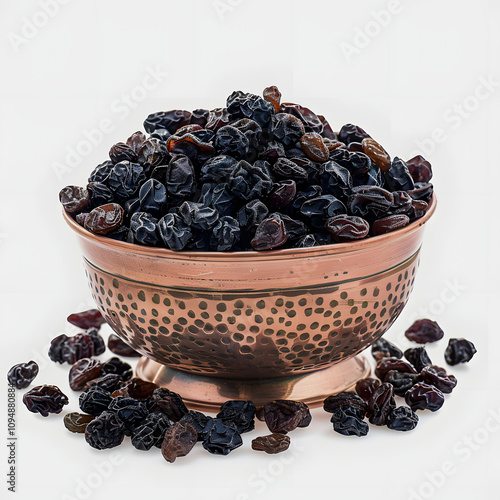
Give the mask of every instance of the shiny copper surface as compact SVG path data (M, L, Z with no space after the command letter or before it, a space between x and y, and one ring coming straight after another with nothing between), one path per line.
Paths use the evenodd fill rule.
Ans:
M312 407L321 406L325 398L332 394L353 389L358 380L369 376L371 371L370 365L365 356L361 354L326 368L310 372L282 377L259 379L243 379L212 377L179 371L160 364L144 356L140 360L136 370L137 376L156 383L182 395L184 401L189 408L204 411L218 412L221 405L228 400L252 400L256 406L262 406L266 403L278 399L288 399L302 401Z
M97 305L114 331L135 349L157 362L188 373L228 379L250 379L284 377L315 371L353 357L380 337L393 323L406 303L413 286L425 224L433 214L437 203L433 198L425 216L412 224L395 232L351 243L264 252L179 252L130 244L91 234L64 213L65 220L79 237L90 287Z

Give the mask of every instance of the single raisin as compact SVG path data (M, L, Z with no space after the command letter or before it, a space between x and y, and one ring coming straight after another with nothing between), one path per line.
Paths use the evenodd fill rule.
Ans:
M360 419L365 417L367 409L367 404L359 395L353 392L342 392L335 395L329 396L324 400L323 407L326 412L333 413L337 412L339 409L344 410L349 409L353 415Z
M120 226L123 221L124 211L122 207L114 202L109 204L103 205L95 208L91 211L85 221L85 229L96 234L106 234Z
M90 200L90 196L88 190L84 188L76 186L67 186L61 190L59 194L59 199L65 210L69 213L73 213L81 211L89 205Z
M375 373L383 382L386 375L389 371L393 370L397 371L401 373L410 373L415 374L417 373L414 367L410 364L404 360L393 357L383 358L376 364Z
M256 409L252 401L227 401L221 406L220 411L216 416L224 422L232 422L236 427L239 433L243 433L248 432L254 429L254 421Z
M95 417L92 415L81 414L76 412L72 412L65 415L63 421L64 425L70 432L77 433L85 433L86 427Z
M423 410L427 409L434 412L440 409L444 403L444 396L441 390L431 385L421 382L414 385L405 395L405 400L412 410Z
M88 358L83 358L74 363L69 372L69 384L71 389L77 391L83 390L88 381L95 379L100 375L102 368L102 364L100 361Z
M113 357L108 360L102 364L102 375L112 374L116 374L120 376L123 381L129 380L132 376L132 368L129 364L124 362L117 357Z
M109 391L97 385L93 385L79 396L79 403L80 409L84 412L91 415L97 416L108 409L109 405L112 401L112 397Z
M463 338L453 338L449 340L449 343L445 351L445 360L449 365L453 366L458 364L463 363L469 362L477 351L473 343Z
M371 353L377 362L390 357L400 359L403 357L403 353L397 346L385 339L381 338L372 344L371 349Z
M334 412L331 418L334 430L339 433L346 436L355 436L359 437L366 436L369 430L369 426L363 419L358 417L356 412L351 408L340 408Z
M43 385L41 386L37 386L32 389L23 395L23 402L29 411L35 413L40 413L43 417L47 417L51 413L60 413L65 405L69 403L68 399L57 386L49 385Z
M93 327L88 329L85 333L91 338L93 345L93 355L98 356L104 353L106 349L106 346L104 340L100 334L98 328Z
M108 409L116 414L117 421L121 424L126 435L130 435L133 429L144 420L149 414L145 403L136 399L124 396L118 396L113 398L108 407Z
M375 220L372 225L371 231L374 236L380 235L395 231L402 228L406 226L411 222L408 216L403 214L397 214L395 215L390 215L386 217L379 219Z
M91 358L94 354L94 345L90 336L86 334L78 334L67 339L67 340L62 347L61 355L63 360L70 364L74 364L77 361L83 358Z
M457 384L457 379L452 375L448 375L445 369L434 365L429 365L431 366L426 366L422 369L421 374L423 381L428 384L438 388L442 392L446 394L451 393Z
M401 406L394 409L388 414L387 419L387 427L392 430L403 431L408 431L412 430L417 426L419 419L415 412L410 408L403 406Z
M28 361L30 362L17 364L12 367L8 372L7 377L9 384L10 384L18 389L23 389L29 386L36 377L39 371L39 365L34 361Z
M443 331L438 324L438 323L429 319L423 319L415 322L411 327L406 330L405 335L409 340L422 344L433 342L440 340L444 335Z
M376 389L368 402L367 413L370 423L380 426L386 424L388 415L396 406L394 398L394 389L392 385L388 383L384 383Z
M92 309L81 312L70 314L67 318L68 322L80 328L87 330L93 328L99 329L106 321L98 309Z
M356 392L365 402L369 400L372 396L375 390L379 387L381 383L378 379L370 378L360 379L356 384Z
M221 455L226 455L243 444L241 436L237 429L236 425L230 421L224 421L218 418L215 418L208 422L203 432L205 436L202 444L204 448L212 454Z
M165 414L168 418L174 422L179 421L188 411L180 395L165 388L156 388L152 393L147 402L148 409L151 413L158 412Z
M363 151L379 168L382 172L386 172L390 169L391 165L391 159L389 155L381 145L371 138L364 138L361 143Z
M276 400L266 404L263 409L265 422L272 433L286 433L292 431L300 425L304 419L308 417L308 407L303 402L288 400Z
M404 397L407 391L411 389L417 382L421 381L421 378L419 374L407 373L400 372L395 370L391 370L384 376L384 382L391 384L394 388L394 393L399 396Z
M290 444L290 437L286 435L282 434L273 433L273 434L258 437L252 440L251 446L253 450L259 451L263 451L268 454L276 454L285 451L289 448Z
M152 382L146 381L137 377L134 377L122 385L123 386L111 394L113 397L124 396L139 400L148 403L148 400L152 395L157 388L158 390L158 385Z
M95 418L87 424L85 431L85 439L90 446L96 449L100 450L113 448L121 444L124 438L124 429L118 421L116 414L109 411L104 411L99 417Z
M184 423L188 423L192 425L195 429L198 435L198 441L202 441L205 439L205 435L204 430L211 427L206 425L213 420L213 418L205 415L199 411L190 410L185 414L183 415L179 422Z
M165 460L172 463L177 459L175 458L186 456L191 450L197 442L197 433L194 427L188 422L176 422L166 430L161 447L161 453Z
M160 413L154 413L149 415L134 428L131 437L131 444L137 449L143 451L148 451L154 446L160 448L167 430L172 424L166 416Z
M281 94L277 87L275 86L272 86L265 88L263 92L263 98L267 101L273 104L276 113L279 113L280 107Z
M276 214L263 220L257 227L254 238L251 240L251 244L254 249L260 251L273 249L283 245L287 241L287 237L283 220L279 215Z
M302 148L308 157L314 161L321 162L326 162L329 157L329 149L325 144L320 134L314 133L306 133L301 137L300 142Z
M360 217L345 215L341 214L331 218L327 219L325 227L332 235L335 241L340 243L365 238L368 234L370 227L368 222Z
M433 364L429 357L425 348L426 347L419 347L407 349L404 353L405 358L415 367L416 371L420 373L424 367L431 365Z

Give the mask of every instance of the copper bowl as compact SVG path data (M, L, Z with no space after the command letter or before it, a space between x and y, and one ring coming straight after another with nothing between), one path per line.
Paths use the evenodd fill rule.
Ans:
M384 334L397 318L409 298L415 278L425 225L435 210L436 201L434 196L425 216L401 230L355 242L300 249L289 249L264 252L177 252L121 242L89 233L64 212L64 219L78 235L83 253L85 269L94 300L113 330L132 347L147 357L139 362L138 372L144 377L175 388L195 407L213 407L228 398L244 396L267 400L291 395L314 404L327 394L349 387L370 370L365 361L355 356Z

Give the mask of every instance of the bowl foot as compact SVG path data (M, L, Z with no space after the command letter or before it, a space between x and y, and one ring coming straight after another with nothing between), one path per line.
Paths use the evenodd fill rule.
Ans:
M320 406L326 397L333 394L354 388L357 381L370 375L371 371L370 365L364 355L361 354L330 367L312 372L285 377L264 379L228 379L206 376L180 371L158 363L144 356L140 359L136 370L137 376L145 380L152 381L162 387L166 387L171 390L180 394L189 408L204 411L217 412L222 404L228 400L252 400L257 407L276 399L287 399L303 401L311 407Z

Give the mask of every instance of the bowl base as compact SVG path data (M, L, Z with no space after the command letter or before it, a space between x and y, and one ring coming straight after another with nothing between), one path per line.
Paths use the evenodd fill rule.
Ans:
M180 394L187 406L191 409L213 412L218 412L221 404L228 400L252 400L256 406L261 406L266 403L278 399L288 399L302 401L312 407L320 406L327 396L348 390L353 389L358 380L370 376L371 370L370 364L364 355L361 354L327 368L302 374L285 377L262 379L228 379L206 376L180 371L158 363L144 356L140 359L136 369L137 376L145 380L154 382L160 386Z

